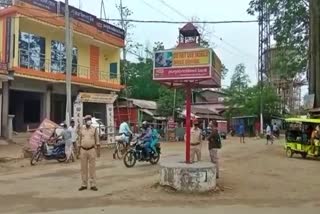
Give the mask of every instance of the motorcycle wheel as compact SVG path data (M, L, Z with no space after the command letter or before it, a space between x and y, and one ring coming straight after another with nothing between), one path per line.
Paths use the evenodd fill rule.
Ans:
M159 162L160 158L160 154L159 154L156 156L152 155L151 160L150 158L150 163L153 165L155 165Z
M59 158L56 160L60 163L64 162L68 159L67 158L65 154L63 158Z
M135 166L136 162L135 152L133 151L128 151L125 155L123 160L125 165L127 168L131 168Z
M34 166L41 158L41 151L39 150L35 153L34 153L32 157L30 162L31 166Z
M126 147L123 142L119 142L117 148L117 150L116 154L118 158L118 159L122 159L123 157L126 153Z

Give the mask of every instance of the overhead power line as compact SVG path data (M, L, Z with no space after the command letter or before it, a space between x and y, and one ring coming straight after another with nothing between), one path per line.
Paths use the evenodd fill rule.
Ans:
M251 23L258 23L258 20L226 20L222 21L192 21L192 23L199 24L237 24L237 23L239 24L244 23L242 24ZM159 20L144 20L130 19L126 19L122 21L124 21L136 23L148 23L167 24L184 24L191 21L177 21ZM121 22L121 19L107 19L105 20L110 21Z
M159 0L159 2L160 2L168 8L180 16L186 19L190 19L178 10L164 1L165 0Z

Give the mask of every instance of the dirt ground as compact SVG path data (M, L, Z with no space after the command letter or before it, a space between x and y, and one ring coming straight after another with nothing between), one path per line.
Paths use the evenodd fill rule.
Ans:
M283 147L280 142L266 146L263 140L248 139L246 144L239 144L237 137L225 140L220 154L221 158L221 179L217 182L222 190L210 193L197 195L176 193L172 190L159 187L158 182L159 176L158 171L160 166L152 166L146 163L140 163L131 169L125 168L122 161L112 159L112 151L105 149L97 164L98 192L87 191L81 192L77 190L80 184L79 162L68 164L60 164L54 161L43 162L36 166L31 167L27 159L8 162L0 164L0 213L78 213L104 213L117 212L121 213L128 212L134 207L135 212L144 213L156 213L171 212L190 214L196 209L198 213L208 213L214 211L218 213L262 213L266 212L281 213L319 213L320 205L320 170L318 160L304 160L297 156L291 159L286 157ZM162 143L163 157L184 153L184 143ZM203 155L204 161L209 161L207 145L203 145Z

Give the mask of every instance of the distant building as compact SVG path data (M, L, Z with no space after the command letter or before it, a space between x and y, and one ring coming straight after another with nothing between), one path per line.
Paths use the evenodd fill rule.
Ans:
M119 126L121 122L125 120L129 122L133 125L141 125L141 124L144 120L147 121L159 124L166 120L166 118L162 117L157 114L157 103L154 101L136 99L126 98L118 98L118 100L115 106L114 112L115 122L117 127Z
M224 104L224 99L225 95L221 90L217 89L206 89L193 93L193 101L192 106L197 108L200 109L207 109L214 112L219 115L222 115L227 108Z
M284 72L279 70L280 61L278 61L282 54L286 53L278 48L271 48L269 51L270 57L267 58L270 60L267 72L266 76L268 81L276 90L276 92L280 99L281 103L280 110L281 108L282 113L296 113L300 110L301 106L301 83L297 83L296 79L291 77Z

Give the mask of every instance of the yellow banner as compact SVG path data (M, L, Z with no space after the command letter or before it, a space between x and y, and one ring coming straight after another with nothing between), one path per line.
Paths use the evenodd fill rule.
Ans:
M173 67L178 66L189 66L206 65L210 64L210 50L199 50L195 51L184 51L186 52L181 51L177 52L173 52Z

